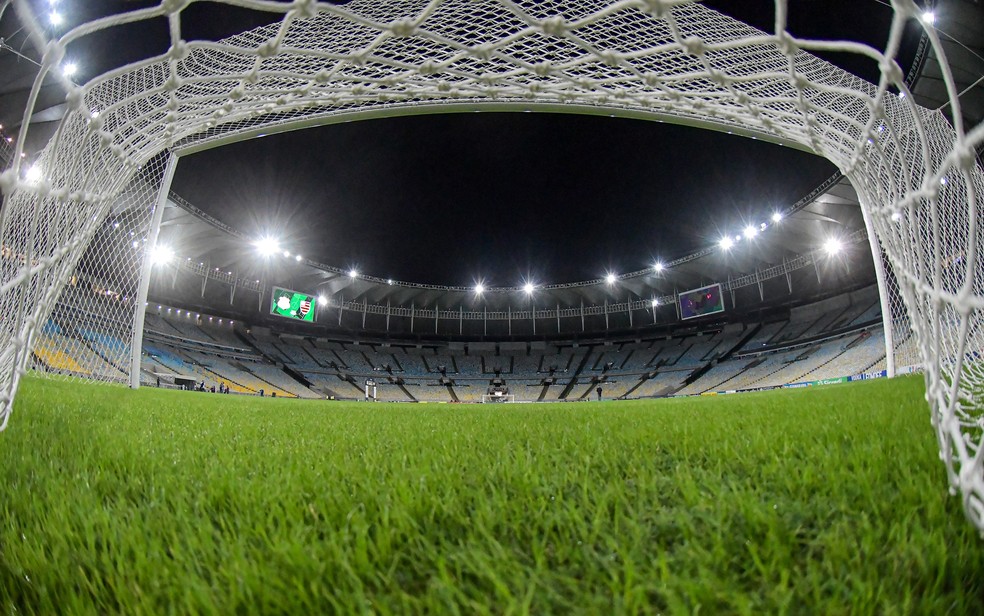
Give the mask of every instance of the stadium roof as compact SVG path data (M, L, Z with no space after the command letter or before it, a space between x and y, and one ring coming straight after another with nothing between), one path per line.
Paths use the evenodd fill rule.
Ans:
M655 298L663 306L672 306L676 293L718 282L741 296L736 307L749 309L790 300L791 296L810 297L874 282L864 223L855 191L845 179L835 175L813 193L781 211L781 219L760 221L752 232L738 227L729 236L734 245L727 250L718 243L662 263L662 267L619 273L614 281L604 278L571 283L536 286L531 295L521 286L486 288L479 294L474 287L454 287L381 279L316 262L282 249L264 257L252 238L220 222L173 193L163 218L159 242L173 250L173 261L158 268L150 294L154 302L178 301L185 305L216 309L239 316L264 312L273 285L328 298L334 308L343 304L354 312L365 306L463 311L495 311L589 307L637 302L646 306ZM824 246L833 237L844 245L844 254L828 255Z

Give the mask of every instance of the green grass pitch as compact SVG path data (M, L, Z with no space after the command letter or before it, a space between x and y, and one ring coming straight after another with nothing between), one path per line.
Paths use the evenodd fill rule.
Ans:
M29 379L23 385L8 430L0 435L0 610L3 614L386 613L955 614L984 612L984 542L963 517L958 500L949 496L918 377L806 389L693 399L536 405L398 405L267 399L145 389L139 391Z

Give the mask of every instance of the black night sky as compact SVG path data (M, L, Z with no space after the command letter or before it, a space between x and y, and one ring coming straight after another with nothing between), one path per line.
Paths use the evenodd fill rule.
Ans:
M659 123L586 116L472 113L356 122L270 136L189 156L179 164L173 188L192 203L251 236L277 235L291 251L323 262L381 277L427 283L470 284L481 277L488 285L513 285L530 276L537 283L573 281L644 268L658 258L669 259L715 241L722 231L764 220L776 208L792 204L836 171L829 162L809 154L745 138ZM801 37L860 40L883 49L893 10L882 0L790 0L788 30ZM82 67L82 78L167 49L167 23L161 19L133 26L124 33L107 30L69 48ZM272 21L279 15L195 1L181 14L185 39L215 39ZM769 32L773 29L774 0L710 0L705 4ZM74 6L76 21L156 4L155 0L93 0ZM825 58L871 81L878 76L873 60L836 53ZM900 59L904 68L917 38L909 32Z
M327 263L386 278L429 283L469 284L480 277L495 287L518 284L529 275L537 282L565 282L644 268L658 258L668 259L715 241L724 230L766 220L773 210L794 202L836 171L830 163L816 156L750 139L667 124L602 117L520 113L500 114L472 113L426 117L399 118L337 125L266 137L194 155L179 164L174 187L180 194L227 223L256 238L268 234L283 238L284 247Z

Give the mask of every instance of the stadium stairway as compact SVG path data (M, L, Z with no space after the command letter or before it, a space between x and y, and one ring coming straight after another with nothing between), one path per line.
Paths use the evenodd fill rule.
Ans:
M578 378L588 363L592 352L585 353L569 382L558 398L560 400L565 400L570 393L578 383Z
M725 361L730 361L732 357L760 332L763 326L762 323L757 323L752 327L748 328L747 332L739 339L735 345L728 349L723 354L711 361L702 368L694 372L686 379L681 387L676 390L679 391L698 380L719 364ZM734 375L724 381L701 391L701 393L712 390L738 375Z

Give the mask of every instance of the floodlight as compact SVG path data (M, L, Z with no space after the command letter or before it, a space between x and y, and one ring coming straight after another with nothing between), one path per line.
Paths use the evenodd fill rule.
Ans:
M74 62L70 62L65 64L62 68L62 72L66 77L70 77L77 73L78 69L78 65Z
M484 291L484 287L482 283L477 283L474 288L474 290L476 294L481 295Z
M302 255L298 254L296 256L295 254L295 259L297 262L301 262L303 258Z
M393 285L394 283L394 281L392 279L388 279L387 282L388 285Z
M532 295L535 289L535 287L532 283L526 282L523 288L525 292L529 295Z
M758 229L752 225L749 225L744 229L743 234L746 239L750 239L755 237L758 233Z
M896 211L891 214L891 220L895 222L900 222L902 219L902 215L901 213Z
M264 237L257 241L255 245L258 251L264 256L271 256L280 251L279 243L275 238L269 237Z
M58 26L62 24L64 20L63 16L57 11L51 11L49 15L49 21L52 26Z
M843 246L841 241L836 238L830 238L825 241L823 246L824 250L830 255L836 255L842 250Z
M774 212L771 218L774 223L777 223L781 221L783 216L780 212Z
M664 264L661 262L656 262L653 267L656 272L662 272L664 268Z
M29 167L25 173L25 178L28 182L33 183L37 183L41 179L42 175L42 171L38 165L33 165Z
M722 238L719 242L719 246L724 250L729 250L734 246L734 242L731 238L726 236Z
M322 294L318 296L318 303L322 305L327 305L328 303L328 297Z
M654 308L659 306L659 300L655 298L654 298L651 303L652 307Z
M351 269L348 274L350 278L355 278L359 275L358 274L357 270L353 269Z
M936 19L935 12L931 10L927 10L922 13L921 17L923 22L927 24L931 25L935 24Z
M174 252L168 245L158 244L154 248L150 255L152 264L157 265L164 265L170 262L174 256Z
M617 276L613 273L608 273L606 276L606 282L610 285L614 284L617 280Z

